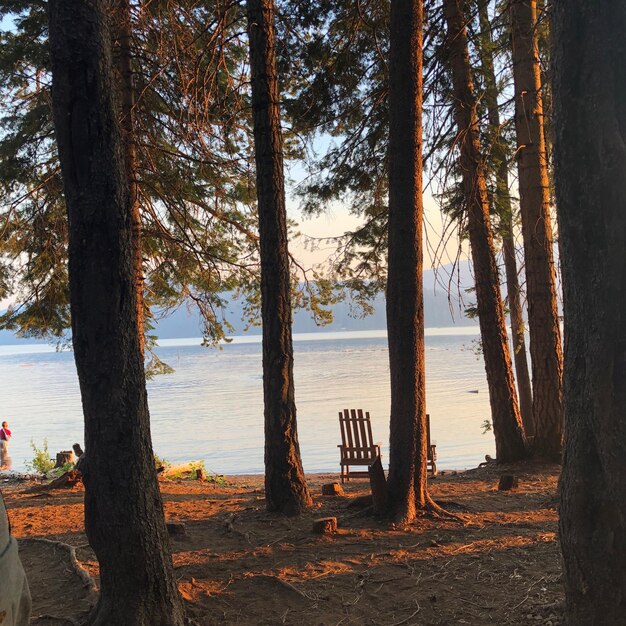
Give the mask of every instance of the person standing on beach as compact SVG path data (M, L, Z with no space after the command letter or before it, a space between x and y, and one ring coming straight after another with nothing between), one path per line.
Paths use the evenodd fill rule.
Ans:
M8 450L8 443L11 437L11 432L8 428L8 423L4 420L0 429L0 470L5 469L10 469L11 461Z

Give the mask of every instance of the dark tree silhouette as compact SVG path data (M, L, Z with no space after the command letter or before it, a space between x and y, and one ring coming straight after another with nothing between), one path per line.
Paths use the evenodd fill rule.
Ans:
M564 289L565 354L564 359L565 447L560 496L560 536L565 568L566 596L566 624L573 626L611 624L624 624L626 613L626 410L626 206L626 63L626 3L578 0L555 0L553 7L553 79L555 180Z
M303 472L297 435L291 326L291 286L287 237L282 141L276 61L273 0L247 0L252 90L252 100L260 241L263 342L263 372L265 415L265 490L268 509L287 514L296 514L312 503Z
M422 77L423 9L422 0L391 0L390 67L389 185L387 318L391 387L390 448L388 491L389 513L396 522L407 522L415 517L416 509L434 505L427 494L427 457L425 391L422 225L423 217L422 186Z
M73 342L85 420L86 459L81 466L85 487L85 529L100 565L101 594L89 623L100 625L123 624L131 626L180 626L183 622L182 604L176 588L152 450L144 370L137 330L130 207L131 197L114 97L110 35L105 23L105 1L51 0L49 7L49 31L53 81L52 96L55 127L69 220L69 271Z

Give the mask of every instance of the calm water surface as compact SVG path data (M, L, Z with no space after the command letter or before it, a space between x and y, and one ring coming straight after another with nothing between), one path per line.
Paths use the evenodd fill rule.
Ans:
M148 384L154 450L172 463L203 459L208 470L218 473L263 473L263 409L260 337L239 338L219 350L200 347L198 339L162 341L156 353L176 370L174 374L157 377ZM384 464L388 459L389 373L385 331L304 334L294 336L296 396L299 434L304 467L307 472L338 471L339 409L360 407L370 412L375 440L382 443ZM10 444L14 470L23 470L25 461L33 456L30 446L31 439L40 445L47 437L51 453L68 448L76 441L83 442L83 423L79 390L72 352L57 353L47 346L0 346L0 418L8 420L14 436ZM481 424L490 414L484 367L472 350L472 342L477 336L477 328L426 330L427 407L431 417L432 438L437 444L439 468L462 468L476 466L488 454L494 455L493 436L482 434Z

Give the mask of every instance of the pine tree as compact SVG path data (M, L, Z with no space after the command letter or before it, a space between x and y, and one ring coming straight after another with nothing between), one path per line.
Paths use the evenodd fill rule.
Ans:
M287 514L296 514L313 503L303 473L297 434L291 326L291 294L287 232L282 140L279 99L278 78L276 68L273 0L247 0L250 59L260 242L263 337L263 380L265 411L265 493L268 510Z
M390 446L388 501L390 516L397 522L408 522L415 518L416 509L424 509L434 504L427 494L427 452L424 344L422 206L422 74L423 6L421 0L392 0L391 7L389 113L389 233L387 296L387 318L391 387Z
M564 364L565 450L561 480L559 533L563 555L566 598L565 622L572 626L599 624L623 624L626 608L626 384L626 248L624 244L626 218L626 65L620 61L626 57L626 7L623 3L554 0L553 5L553 39L554 155L556 199L559 222L564 294L565 360Z
M124 90L129 103L133 101L134 118L122 113L121 119L135 127L136 141L136 178L143 230L141 251L146 288L147 308L168 312L189 301L197 304L203 316L207 341L218 341L229 327L223 318L224 291L240 290L254 294L258 269L257 238L253 225L254 181L250 174L250 139L245 130L249 114L243 69L248 47L241 31L243 16L241 10L230 6L177 7L176 16L164 3L152 3L130 14L131 37L114 37L117 64L125 57L126 75L132 75L132 88ZM0 9L15 27L0 34L0 93L6 105L0 112L0 210L3 221L0 239L0 284L4 297L11 296L16 302L0 319L0 324L23 335L62 339L69 324L66 262L67 231L56 147L53 139L49 91L50 80L44 4L13 0ZM129 7L121 1L115 7L123 19ZM150 334L150 319L146 319L146 332ZM123 56L119 41L126 40Z
M69 222L69 270L73 344L85 418L86 459L81 469L85 486L85 530L99 563L101 596L88 622L94 625L125 624L129 626L183 626L183 609L174 578L168 538L150 440L150 429L144 371L137 329L130 206L132 199L116 108L109 33L106 23L104 0L51 0L49 7L50 56L53 82L51 91L54 121Z
M459 158L467 215L469 237L475 277L477 304L495 437L498 462L510 462L526 457L526 442L517 400L507 339L490 223L489 208L486 187L484 160L481 154L476 108L477 104L471 74L464 15L459 0L444 0L444 10L448 28L447 48L454 90L454 112L459 138Z
M532 371L534 435L533 448L535 453L553 459L560 459L562 440L563 417L562 400L562 352L556 293L552 232L550 216L550 200L547 157L543 125L543 112L537 38L536 0L512 0L510 4L513 55L513 71L515 91L515 120L520 203L524 249Z
M481 62L481 72L484 85L484 105L487 110L488 129L487 136L488 145L486 149L489 169L493 171L495 186L493 197L494 210L498 218L498 234L502 241L502 251L505 267L513 352L521 415L526 435L531 436L534 431L534 422L532 412L532 389L528 366L523 313L514 239L514 211L509 188L508 160L509 156L504 138L502 137L500 113L498 103L498 90L494 64L494 42L492 36L492 26L488 13L488 0L478 0L478 11L480 35L477 39L478 54Z

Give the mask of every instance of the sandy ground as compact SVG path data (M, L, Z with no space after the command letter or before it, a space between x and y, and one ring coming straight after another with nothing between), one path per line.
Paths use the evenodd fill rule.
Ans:
M161 481L167 521L184 523L186 534L171 538L176 577L190 618L194 624L381 626L459 624L484 625L536 624L554 626L562 624L563 591L557 537L556 487L559 468L555 466L519 466L511 468L488 467L457 474L448 472L431 481L431 491L438 502L463 519L458 522L425 517L406 527L394 527L348 505L354 496L369 493L367 480L354 480L345 485L345 497L321 497L321 485L339 480L337 475L312 475L307 477L315 498L314 508L298 518L283 518L265 511L261 476L231 477L225 485L166 479ZM32 493L27 484L1 485L28 576L34 603L32 624L47 626L82 623L95 597L71 563L71 551L54 541L73 546L80 566L98 582L98 565L83 532L83 488ZM310 532L314 518L336 516L340 525L336 534L321 537ZM520 488L509 492L497 491L498 476L505 472L520 476Z

